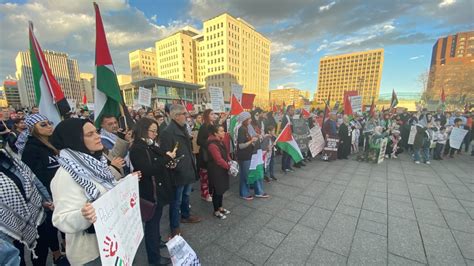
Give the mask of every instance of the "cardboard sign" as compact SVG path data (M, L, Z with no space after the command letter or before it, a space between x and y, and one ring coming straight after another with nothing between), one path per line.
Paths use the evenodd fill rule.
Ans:
M308 146L313 158L323 150L325 146L325 142L321 129L318 125L315 125L310 131L311 140L309 141Z
M361 114L362 112L362 97L358 95L356 96L350 96L349 99L351 104L352 112L355 113Z
M449 141L450 147L455 149L459 149L464 139L464 138L468 132L468 130L463 129L455 127L454 126L450 134Z
M215 113L225 112L224 96L223 89L218 87L209 87L209 92L211 100L211 108Z
M242 103L242 96L243 90L243 86L239 84L234 84L234 82L231 86L231 90L233 95L235 95L239 102L240 103Z
M410 132L409 134L408 143L409 145L413 145L414 143L415 138L417 131L416 126L411 126Z
M300 149L302 153L306 152L309 150L308 146L310 133L309 129L304 119L293 119L292 123L293 127L293 136Z
M139 196L138 179L135 175L128 175L115 187L103 195L92 204L96 212L97 220L94 224L102 265L118 265L131 266L139 246L143 238L144 234L139 204L140 200Z
M383 162L383 161L385 157L385 155L387 143L388 142L387 138L382 138L384 139L380 140L380 151L378 157L377 163L379 163Z
M152 90L141 87L139 87L138 99L138 103L139 105L143 105L149 107L151 107L151 104Z

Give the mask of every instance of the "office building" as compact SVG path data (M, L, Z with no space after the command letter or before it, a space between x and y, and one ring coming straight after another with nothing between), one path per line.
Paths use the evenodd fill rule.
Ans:
M306 102L310 97L310 91L301 90L294 88L280 88L278 89L270 90L269 95L271 105L275 104L276 105L281 107L284 103L286 106L295 104L295 108L303 108Z
M69 58L68 54L61 52L59 52L44 50L44 54L53 75L56 79L61 87L66 99L73 101L81 102L82 98L80 73L77 60ZM31 107L36 105L34 84L29 51L20 51L16 57L16 77L18 81L18 85L20 96L21 105L25 107Z
M83 96L85 93L88 102L90 103L94 102L94 85L95 87L94 80L94 75L90 73L80 73L81 83L81 92Z
M129 61L131 73L131 80L138 80L143 79L149 77L157 77L157 60L155 50L154 48L148 48L144 50L139 49L129 53Z
M16 80L12 78L8 78L4 81L3 86L5 95L4 96L8 105L16 109L18 109L22 107L20 99L20 97L17 80Z
M320 59L317 90L315 94L314 101L315 105L319 105L328 99L331 94L331 102L343 102L344 91L352 91L356 90L362 98L362 104L369 106L373 98L377 100L380 92L380 87L384 57L384 49L371 50L346 54L327 56Z

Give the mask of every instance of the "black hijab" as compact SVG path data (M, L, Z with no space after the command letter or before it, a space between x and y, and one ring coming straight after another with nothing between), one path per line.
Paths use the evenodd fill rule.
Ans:
M97 159L100 159L103 151L99 151L92 154L87 148L84 143L83 127L87 123L93 123L86 119L73 118L69 118L60 122L56 127L52 136L52 144L59 150L68 148L72 150L77 151L88 154L90 154Z

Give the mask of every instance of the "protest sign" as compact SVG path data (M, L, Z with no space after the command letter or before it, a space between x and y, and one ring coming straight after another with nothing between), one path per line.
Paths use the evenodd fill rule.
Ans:
M132 265L135 255L144 235L140 211L139 200L138 178L134 175L127 175L119 184L96 200L92 204L96 212L97 220L94 224L102 265L123 265L125 266Z
M299 147L302 153L308 151L308 145L310 132L305 120L303 119L293 119L292 123L293 127L293 136Z
M94 109L94 103L87 103L87 106L88 110L93 111Z
M354 113L362 114L362 97L358 95L356 96L350 96L349 98L353 114Z
M212 108L215 113L225 112L225 108L224 99L223 89L218 87L209 87L209 91L211 102L211 110Z
M242 100L243 86L238 84L232 83L231 88L232 94L235 95L239 102L240 103L242 103Z
M454 126L450 134L449 141L450 147L455 149L459 149L463 141L465 136L468 132L468 130L463 129L455 127Z
M377 163L382 163L385 157L386 148L387 144L387 138L382 138L384 139L380 140L380 150L378 156Z
M326 140L326 145L323 150L323 159L326 160L335 160L337 157L337 152L339 140L338 138L328 137Z
M146 89L146 88L141 87L139 88L138 99L138 103L139 105L143 105L149 107L151 107L151 102L152 92L150 89Z
M311 139L308 144L309 149L312 155L312 157L314 157L318 154L324 149L325 145L325 143L324 138L322 134L321 129L318 125L315 125L312 129L311 127L310 133Z
M413 145L414 143L415 138L417 131L416 126L411 126L411 127L408 139L408 143L409 145Z

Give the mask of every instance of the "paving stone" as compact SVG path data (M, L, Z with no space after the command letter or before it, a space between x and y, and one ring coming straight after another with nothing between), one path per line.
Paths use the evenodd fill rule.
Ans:
M387 214L381 213L365 210L361 210L361 213L360 218L366 219L367 220L374 221L380 223L387 224Z
M329 220L332 214L332 212L328 210L313 206L306 213L301 219L298 223L321 231L325 228L325 227Z
M360 218L357 225L357 229L362 230L376 234L386 237L387 237L387 225L382 223L379 223L372 221Z
M378 235L363 231L357 230L355 234L352 246L348 260L348 265L387 265L387 241L386 237Z
M297 195L299 196L295 197L295 201L300 202L306 204L313 205L316 200L316 198L311 197L303 195Z
M408 186L411 197L419 198L424 199L433 200L433 197L427 185L423 184L412 183L408 183Z
M409 203L411 204L412 202L411 198L409 196L396 194L389 193L388 195L388 199L402 202Z
M253 264L245 260L237 255L235 255L231 257L231 258L226 261L225 265L234 266L252 266Z
M388 196L386 192L372 191L368 191L367 190L366 195L380 198L385 199L387 199Z
M362 208L366 210L375 211L373 212L387 213L387 200L385 199L380 198L371 196L366 196L364 200L364 202Z
M254 211L254 209L252 208L241 205L238 205L231 209L229 209L233 212L231 213L237 215L241 216L245 216L244 217L248 215Z
M416 208L415 211L418 222L421 223L429 224L446 228L448 228L448 226L445 221L444 217L439 209L422 209Z
M396 217L392 216L389 216L388 233L388 242L389 252L393 253L397 255L411 259L422 263L426 263L426 260L420 235L416 221Z
M420 224L421 233L423 238L423 241L426 252L427 257L429 265L464 265L464 259L449 229L442 228L430 225L424 224Z
M413 205L415 209L421 209L425 210L428 209L432 209L439 210L439 208L436 202L433 200L422 199L413 197L412 199Z
M330 210L334 210L343 194L343 192L344 191L331 189L332 190L326 190L316 201L314 205L323 208Z
M274 250L260 243L252 242L254 241L249 241L241 247L241 249L236 253L240 256L255 265L263 265L273 252Z
M229 231L223 234L220 237L219 236L215 242L217 244L232 252L235 252L239 250L241 246L243 246L253 235L251 232L242 230L230 229Z
M470 259L474 260L474 234L470 234L463 232L452 230L452 232L459 246L464 257Z
M327 266L325 265L342 266L346 265L347 258L346 257L319 247L315 247L310 256L306 262L306 265Z
M383 182L372 182L373 179L369 182L367 190L370 191L382 192L386 193L387 191L387 183Z
M341 203L339 203L335 210L336 212L345 214L351 216L355 217L359 217L359 216L361 209L350 206L345 205Z
M214 244L210 244L200 252L198 254L200 261L203 265L222 265L231 257L232 253L231 253L224 248Z
M466 212L462 205L461 205L457 199L453 198L444 197L438 196L434 196L437 203L440 209L459 212L464 213Z
M296 211L301 213L305 213L311 206L313 204L307 204L295 201L290 201L287 206L285 207L291 210Z
M357 219L351 216L344 215L342 214L334 213L325 229L324 230L322 236L318 242L318 246L337 253L344 256L348 256L354 233L356 227Z
M364 198L364 196L365 190L359 189L352 189L348 188L344 193L341 202L345 205L361 208Z
M269 247L274 249L278 247L278 246L283 240L286 236L286 235L282 233L269 228L264 228L256 234L254 239L258 242L263 244Z
M295 225L296 223L276 217L273 218L273 219L268 222L266 226L269 228L270 228L282 233L287 234L290 232Z
M266 265L300 265L304 264L309 256L320 236L321 232L301 225L296 225L291 231L285 239L269 258L265 264Z
M389 253L388 258L388 265L391 266L419 266L426 265L406 258L391 254L392 253Z
M452 230L456 230L469 233L474 233L474 221L467 214L463 213L455 212L444 210L442 210L442 212L447 221L448 225Z
M277 217L293 222L297 223L304 213L288 209L284 208L286 209L281 209L276 215Z
M408 219L412 219L415 220L415 214L411 203L406 203L392 200L388 200L388 214L392 216L395 216Z

